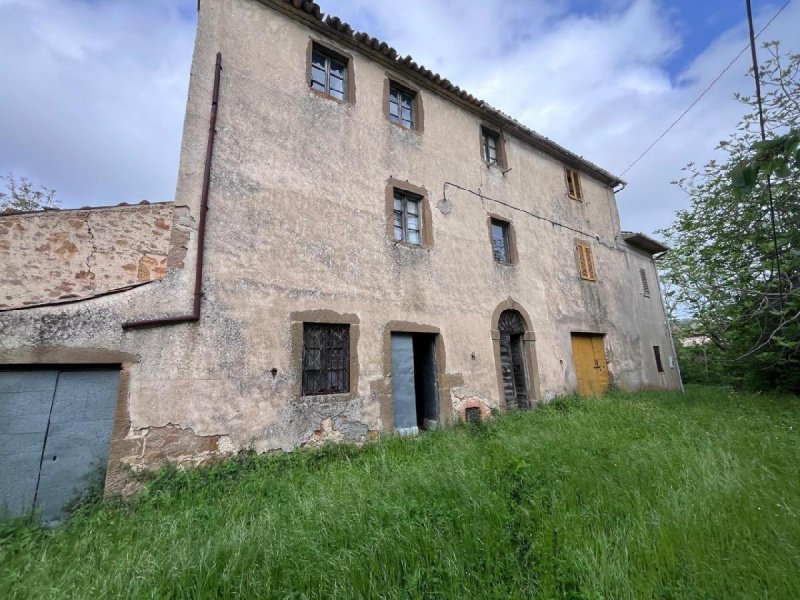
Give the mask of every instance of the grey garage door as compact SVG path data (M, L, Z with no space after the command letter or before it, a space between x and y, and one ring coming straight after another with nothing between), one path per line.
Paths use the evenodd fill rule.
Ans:
M64 506L90 484L92 474L106 466L117 395L119 371L115 369L54 370L28 370L0 371L0 512L10 516L20 516L37 507L45 522L62 519Z

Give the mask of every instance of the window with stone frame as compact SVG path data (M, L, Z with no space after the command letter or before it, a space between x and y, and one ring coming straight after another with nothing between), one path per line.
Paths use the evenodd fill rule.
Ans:
M311 53L310 88L339 100L346 101L348 84L348 59L334 53L314 42Z
M421 245L422 218L421 209L422 199L421 197L399 189L394 189L394 240L416 245Z
M394 82L390 81L389 88L389 101L388 114L390 121L407 129L418 129L417 101L417 93L405 88Z
M350 390L350 324L303 323L302 390L303 395L314 395L346 393Z
M512 262L511 252L510 229L510 223L492 217L490 224L492 249L495 261L508 264Z

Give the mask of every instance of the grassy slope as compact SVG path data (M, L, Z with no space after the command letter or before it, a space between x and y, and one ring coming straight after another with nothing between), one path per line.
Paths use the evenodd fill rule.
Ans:
M694 388L685 397L663 394L618 395L598 400L560 402L538 412L509 414L485 426L430 433L415 439L387 439L362 449L341 446L314 452L240 459L198 472L164 474L131 506L106 504L79 515L57 532L6 526L0 533L0 588L14 597L316 597L472 597L669 598L685 597L800 598L800 402L796 399L748 396L709 388Z

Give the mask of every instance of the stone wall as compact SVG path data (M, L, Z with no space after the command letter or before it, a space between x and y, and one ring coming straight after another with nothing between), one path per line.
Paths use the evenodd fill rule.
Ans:
M136 205L72 210L54 210L0 215L0 310L90 297L110 291L162 278L166 271L166 262L172 227L172 203L144 203Z

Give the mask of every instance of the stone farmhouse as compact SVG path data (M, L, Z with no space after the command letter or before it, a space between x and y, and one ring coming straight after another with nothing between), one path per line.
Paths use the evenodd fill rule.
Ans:
M600 394L612 385L627 390L681 388L653 259L667 248L645 235L622 231L614 195L624 184L619 178L540 135L367 34L358 33L308 0L201 0L175 198L173 202L0 216L0 500L13 515L36 506L53 519L92 469L107 467L106 491L132 491L131 473L165 464L194 465L244 449L267 452L333 441L365 442L387 432L408 433L489 416L494 409L528 409L564 393Z

